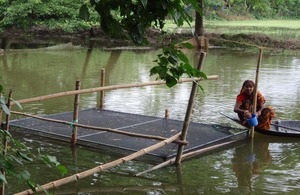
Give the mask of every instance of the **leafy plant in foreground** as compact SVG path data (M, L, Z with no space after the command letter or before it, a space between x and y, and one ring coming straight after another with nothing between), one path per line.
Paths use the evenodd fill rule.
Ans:
M158 74L157 79L165 80L166 81L166 85L170 88L176 85L180 78L185 74L192 78L197 77L201 77L205 79L207 79L207 77L205 73L194 68L190 63L188 58L187 57L178 46L190 49L194 48L193 47L190 43L182 43L176 46L174 45L170 45L169 47L165 47L163 48L163 52L162 54L158 54L157 58L155 61L158 65L154 67L150 70L150 75L153 75Z
M13 137L9 132L0 128L0 138L6 142L0 142L0 153L1 151L0 160L0 185L7 184L6 174L8 177L8 175L15 178L20 182L26 181L26 182L33 191L35 191L35 188L40 186L32 181L30 173L25 169L20 170L15 168L19 166L23 166L27 163L31 163L35 161L40 161L50 167L56 167L60 172L63 175L67 173L66 167L60 164L54 156L46 155L41 153L40 149L37 150L37 155L36 155L29 151L26 145L15 139ZM5 96L0 96L0 108L5 114L10 115L10 111L6 104L6 100ZM0 83L0 93L4 92L3 91L3 87Z

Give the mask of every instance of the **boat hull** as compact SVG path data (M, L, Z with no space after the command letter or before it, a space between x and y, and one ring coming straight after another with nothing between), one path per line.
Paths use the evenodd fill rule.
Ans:
M255 128L255 132L261 133L262 134L275 136L292 137L300 137L300 121L296 120L275 120L277 121L272 121L271 128L270 130L266 130L257 128Z

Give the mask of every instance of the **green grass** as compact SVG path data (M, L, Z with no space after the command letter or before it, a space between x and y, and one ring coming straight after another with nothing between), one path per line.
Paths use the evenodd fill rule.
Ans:
M249 34L263 34L274 38L285 39L296 39L300 38L300 20L253 20L233 21L229 21L205 20L204 23L204 28L205 32L209 33L228 34L242 34L240 33ZM171 23L171 22L166 24L167 31L172 32L180 31L191 32L194 27L193 23L191 29L186 23L183 27L177 28L176 25Z
M245 20L243 21L204 21L205 25L220 26L240 27L256 27L271 28L269 27L276 28L281 28L296 29L300 30L300 20Z

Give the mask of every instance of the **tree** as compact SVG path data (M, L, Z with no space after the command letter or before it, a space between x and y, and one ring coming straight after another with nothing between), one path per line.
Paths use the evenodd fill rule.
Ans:
M196 10L195 15L195 35L198 36L203 36L204 34L203 19L203 2L202 0L198 0L198 4L201 12L197 12Z
M125 38L131 39L136 45L143 45L149 43L145 37L146 30L151 27L158 29L163 33L164 33L163 29L165 24L165 20L170 17L179 26L183 25L184 21L189 24L193 21L193 17L189 15L189 12L185 9L186 5L191 5L196 12L200 12L197 0L160 0L156 1L140 0L126 0L122 1L116 0L90 0L90 4L100 16L100 25L102 30L112 37ZM164 49L163 54L159 54L157 59L158 65L151 69L151 75L157 75L157 79L166 80L168 88L174 86L178 81L182 75L186 74L191 77L202 77L206 78L206 76L203 72L199 71L190 64L188 59L178 47L178 44L175 48L175 43ZM80 11L82 18L86 18L89 14L88 4L86 3L81 7ZM192 44L181 44L180 47L192 48Z

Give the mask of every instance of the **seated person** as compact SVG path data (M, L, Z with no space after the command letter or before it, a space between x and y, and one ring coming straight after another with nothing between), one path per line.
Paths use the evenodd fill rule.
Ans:
M248 126L247 122L246 120L252 117L253 111L254 111L253 107L253 103L254 89L255 85L253 81L251 80L245 80L243 84L240 92L237 96L236 98L236 102L234 108L234 112L236 112L237 113L240 120L243 125ZM275 117L275 113L271 106L264 107L266 106L264 105L266 101L263 95L258 91L257 92L257 104L256 111L255 113L258 119L258 123L257 127L261 129L270 129L270 126L272 118Z

